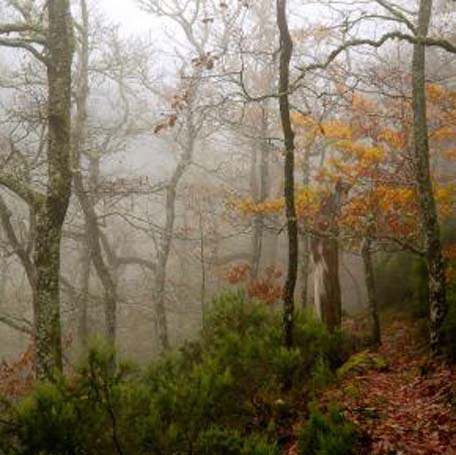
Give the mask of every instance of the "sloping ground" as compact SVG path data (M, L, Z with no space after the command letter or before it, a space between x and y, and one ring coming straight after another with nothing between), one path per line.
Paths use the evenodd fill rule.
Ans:
M366 452L378 455L456 455L456 379L455 368L431 359L420 351L416 335L417 329L412 324L400 321L394 323L385 330L383 346L376 355L367 354L371 361L359 362L352 371L344 372L345 376L337 386L323 395L322 400L341 403L348 417L367 437ZM386 359L387 365L381 359Z

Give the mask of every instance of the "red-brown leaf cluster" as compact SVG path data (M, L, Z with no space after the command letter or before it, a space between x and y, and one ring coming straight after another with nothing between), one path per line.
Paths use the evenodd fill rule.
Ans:
M19 398L31 390L34 379L33 369L34 363L34 351L32 343L26 351L21 354L17 359L9 363L5 361L0 364L0 396L6 396L10 398Z
M335 390L329 391L325 399L343 403L347 417L370 437L372 454L380 455L398 454L405 455L456 455L456 412L454 408L456 385L456 375L453 368L442 362L431 360L425 355L419 353L409 326L404 323L396 323L390 328L385 336L385 341L380 353L391 362L388 371L372 371L346 380Z
M247 295L250 299L257 299L270 305L274 304L280 299L282 292L282 272L278 269L271 267L267 268L262 275L255 278L252 277L252 270L249 264L244 262L233 265L229 270L227 274L227 278L230 284L236 284L245 283L245 287Z

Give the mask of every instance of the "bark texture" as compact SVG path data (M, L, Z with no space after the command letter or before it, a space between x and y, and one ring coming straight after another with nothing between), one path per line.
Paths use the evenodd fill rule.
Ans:
M361 248L361 253L363 261L367 291L368 307L371 329L371 340L374 346L381 346L381 334L377 298L376 300L374 271L371 250L371 241L369 238L365 238L362 243Z
M308 290L309 274L311 253L310 250L310 238L308 232L301 232L299 239L300 261L299 265L300 269L300 278L301 282L300 297L301 308L306 310L308 302ZM302 184L306 187L310 184L310 146L308 146L305 151L303 158L301 167L302 173Z
M289 96L289 75L290 65L293 49L293 42L289 31L286 10L287 0L277 0L277 20L280 36L279 92L279 102L281 121L285 145L284 192L286 211L288 242L288 268L283 293L283 326L285 347L289 348L293 347L294 311L294 294L296 285L298 268L298 232L295 199L295 183L294 179L295 155L294 133L291 122Z
M440 354L444 343L443 325L447 312L445 267L442 251L439 223L432 183L430 164L429 139L426 112L425 74L426 60L426 44L419 41L427 37L432 13L432 0L420 0L417 34L418 41L413 48L412 75L412 97L414 120L413 119L414 154L417 184L420 202L427 260L430 316L430 344L432 352L436 355Z
M314 300L316 311L321 320L325 323L330 331L333 331L340 326L341 322L342 307L341 302L341 293L339 275L339 254L337 221L338 217L344 197L348 191L348 187L341 182L338 182L334 191L323 200L316 221L318 232L311 240L311 250L314 273Z
M35 245L33 260L36 270L36 278L33 298L36 354L36 373L38 377L51 377L54 371L62 369L62 354L59 297L60 249L63 225L71 194L71 170L70 166L71 132L71 68L73 53L72 23L69 0L48 0L48 9L49 26L47 40L48 50L47 69L48 91L48 182L46 196L38 203L36 220Z

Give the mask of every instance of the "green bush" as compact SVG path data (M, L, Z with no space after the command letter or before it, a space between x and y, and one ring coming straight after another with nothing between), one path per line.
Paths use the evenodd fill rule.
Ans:
M69 378L60 377L55 383L37 383L32 393L17 404L4 417L10 420L8 437L3 438L0 442L0 452L20 454L110 454L118 452L119 448L131 454L140 453L136 437L138 433L138 422L141 422L148 408L144 406L144 391L129 365L121 363L114 368L114 352L105 346L98 345L90 350L87 357L76 376Z
M157 454L177 455L206 454L274 455L278 450L273 443L291 415L292 400L284 395L283 384L290 377L300 395L324 382L326 374L330 375L346 356L341 348L343 341L340 334L330 335L322 325L309 315L297 315L295 329L296 345L290 352L282 346L281 315L263 304L247 301L242 293L222 294L215 300L207 317L200 339L153 362L144 372L122 363L114 367L114 353L104 346L97 346L89 351L87 358L73 378L62 378L56 383L38 384L30 395L7 411L11 429L0 442L0 454L84 454L91 455L125 453L130 455Z
M221 429L217 427L212 427L205 431L200 435L192 453L195 455L278 455L278 450L275 444L270 443L259 435L251 435L243 438L239 432L225 429Z
M354 445L357 439L355 427L349 422L345 418L340 409L331 405L325 413L312 405L310 412L308 420L298 433L298 453L301 455L352 455Z

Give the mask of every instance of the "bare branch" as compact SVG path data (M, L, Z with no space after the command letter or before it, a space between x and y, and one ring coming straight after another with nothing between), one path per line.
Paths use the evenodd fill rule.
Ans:
M18 39L0 38L0 46L15 48L23 49L29 52L38 60L47 66L48 62L47 58L38 50L31 44L26 40Z
M30 206L35 207L39 206L44 200L44 195L34 190L24 183L12 175L0 172L0 186L3 186L18 196Z

